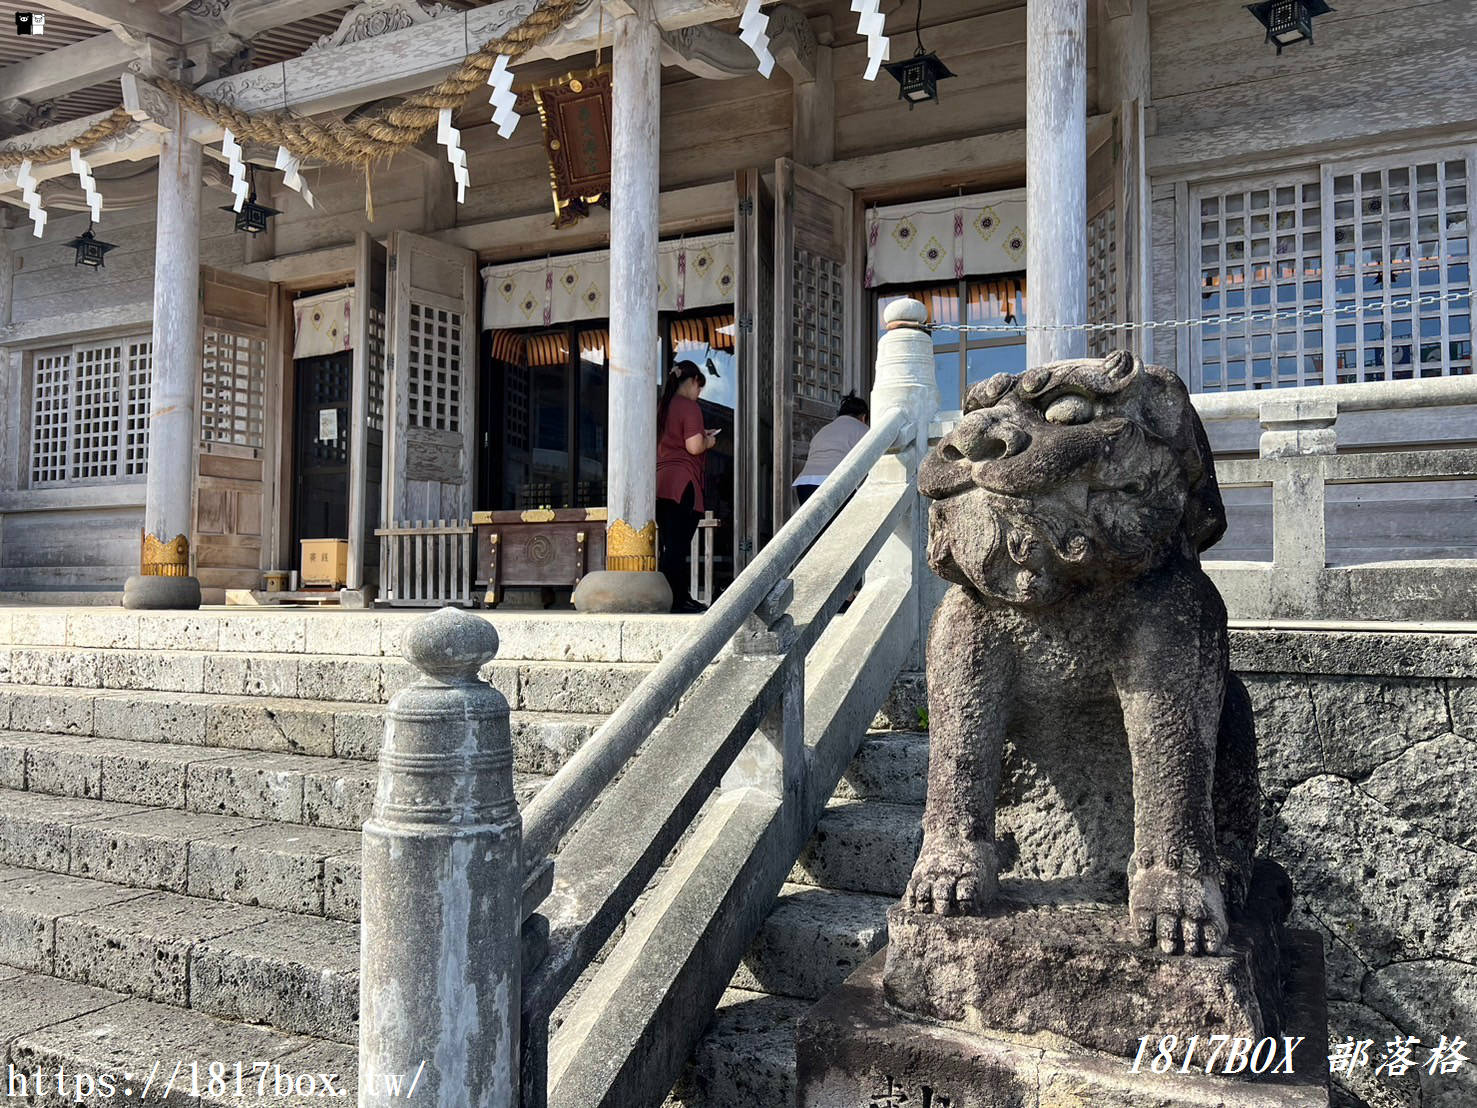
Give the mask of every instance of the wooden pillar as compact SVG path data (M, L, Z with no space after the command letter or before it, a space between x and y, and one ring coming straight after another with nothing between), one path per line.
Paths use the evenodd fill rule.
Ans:
M131 608L198 608L200 603L200 584L189 572L189 536L192 526L192 493L198 423L196 387L200 356L199 230L201 189L201 148L177 126L163 135L159 159L152 337L153 359L146 494L140 573L126 581L124 605Z
M670 587L657 571L655 508L656 418L660 364L657 260L660 136L660 32L654 16L654 0L631 0L632 13L616 19L613 40L613 91L610 265L610 348L607 481L609 513L606 572L584 577L573 599L581 611L666 611L671 605Z
M1027 281L1028 324L1084 323L1087 311L1086 234L1087 149L1086 144L1086 0L1027 0L1027 70L1026 167L1028 216ZM1026 364L1033 366L1054 360L1085 356L1086 339L1083 331L1028 331Z

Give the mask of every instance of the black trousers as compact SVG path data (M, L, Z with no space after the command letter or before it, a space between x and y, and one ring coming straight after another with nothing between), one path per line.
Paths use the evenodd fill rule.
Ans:
M694 508L695 490L693 484L689 482L680 501L658 498L655 503L659 550L658 555L659 570L666 576L672 592L674 608L692 600L689 594L690 576L688 562L691 541L697 530L700 516Z
M793 487L798 506L803 506L812 495L819 489L819 485L797 485Z

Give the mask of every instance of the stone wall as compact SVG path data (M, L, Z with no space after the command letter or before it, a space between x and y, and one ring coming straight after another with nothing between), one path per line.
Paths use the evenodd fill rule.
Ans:
M1477 1062L1449 1075L1414 1069L1399 1079L1373 1073L1387 1040L1418 1036L1418 1064L1443 1034L1477 1042L1477 626L1470 631L1389 630L1373 624L1372 630L1285 630L1238 628L1231 632L1233 666L1247 684L1257 716L1263 800L1262 847L1290 873L1296 893L1293 924L1318 930L1326 944L1330 1039L1373 1040L1368 1067L1335 1083L1336 1106L1446 1108L1477 1104ZM1119 881L1129 838L1126 752L1104 760L1100 745L1074 770L1057 751L1010 751L1003 779L999 822L1008 874L1020 878L1096 878L1092 884ZM927 698L922 675L904 674L881 716L889 726L916 729ZM1064 727L1064 748L1083 749Z

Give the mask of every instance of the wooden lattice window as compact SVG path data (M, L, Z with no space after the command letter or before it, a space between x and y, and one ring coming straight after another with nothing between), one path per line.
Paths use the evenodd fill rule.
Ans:
M1087 323L1110 323L1118 320L1117 291L1116 216L1114 207L1108 206L1089 220L1087 252ZM1109 330L1087 331L1087 351L1090 356L1102 358L1121 344L1120 332Z
M373 430L382 430L384 421L386 317L383 308L370 307L368 313L368 331L369 347L367 363L368 405L366 420L369 428Z
M456 432L460 429L462 337L462 313L410 301L409 308L408 422L411 426Z
M71 478L81 480L115 477L119 466L122 346L107 344L79 348L73 357L73 413Z
M260 449L264 443L264 386L267 342L264 338L207 327L204 337L201 388L201 441Z
M138 476L146 473L149 436L149 423L152 371L152 342L148 340L135 340L124 344L127 350L127 358L124 405L124 436L123 471L125 475Z
M30 413L30 483L36 486L74 482L92 483L142 475L146 472L151 373L151 342L136 338L78 345L36 354L32 359Z
M33 361L31 411L31 480L34 485L65 481L68 477L72 387L71 382L72 350L65 350L36 355Z
M1436 159L1332 172L1332 279L1336 308L1349 310L1362 301L1368 306L1362 316L1340 311L1331 344L1338 383L1468 374L1472 372L1471 313L1468 300L1391 307L1391 302L1470 292L1468 216L1469 200L1467 158Z
M797 246L793 262L793 283L792 358L796 397L816 400L828 405L839 403L842 394L845 326L844 320L845 298L842 263Z
M1286 318L1221 326L1208 322L1193 341L1198 387L1211 391L1458 375L1472 373L1469 242L1469 186L1473 171L1473 150L1451 155L1395 158L1352 165L1332 165L1234 189L1197 190L1201 318L1285 313ZM1433 304L1405 303L1425 296L1443 298Z
M1323 307L1323 244L1319 181L1307 180L1238 189L1199 197L1200 316L1206 319L1289 313L1287 318L1226 323L1210 322L1199 328L1198 346L1201 387L1206 392L1325 383L1322 316L1290 314Z

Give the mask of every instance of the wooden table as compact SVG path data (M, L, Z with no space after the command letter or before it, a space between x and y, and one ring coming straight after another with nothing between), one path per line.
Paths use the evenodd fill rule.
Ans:
M495 607L508 587L574 588L586 573L605 569L606 507L594 508L509 510L475 512L471 518L475 533L476 565L475 585L486 586L485 603Z

